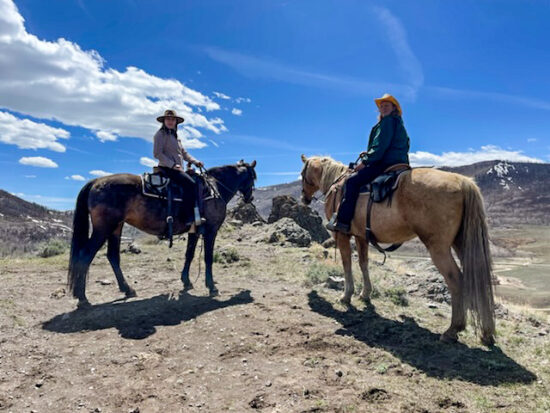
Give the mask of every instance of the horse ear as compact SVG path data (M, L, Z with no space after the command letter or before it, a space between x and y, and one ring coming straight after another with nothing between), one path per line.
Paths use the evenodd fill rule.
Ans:
M238 161L237 165L242 166L244 164L244 160L242 159Z
M251 164L250 165L253 169L256 165L256 160L253 160Z
M307 161L307 157L303 154L301 154L301 159L303 163L306 163Z

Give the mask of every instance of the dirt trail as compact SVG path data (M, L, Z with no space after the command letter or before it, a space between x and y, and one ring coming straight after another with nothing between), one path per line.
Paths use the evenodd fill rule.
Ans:
M463 336L467 344L445 345L438 342L438 335L449 323L449 307L430 308L422 301L407 307L394 306L384 297L374 300L375 308L366 308L354 297L355 308L346 309L337 304L338 292L303 287L303 273L315 258L315 250L276 247L245 240L238 245L241 261L225 266L215 264L215 278L222 295L210 300L200 278L190 293L180 293L179 272L182 266L183 244L179 242L171 252L161 245L142 245L142 255L123 255L122 268L140 297L122 301L103 251L94 262L88 284L88 296L95 307L87 311L75 311L75 301L63 294L67 256L43 260L13 260L0 263L0 411L27 412L215 412L227 411L326 412L386 412L487 411L493 408L503 411L537 410L546 403L539 395L548 391L548 367L540 366L514 346L490 353L479 346L471 330ZM550 351L532 329L525 333L529 344ZM234 233L221 241L221 246L239 235Z

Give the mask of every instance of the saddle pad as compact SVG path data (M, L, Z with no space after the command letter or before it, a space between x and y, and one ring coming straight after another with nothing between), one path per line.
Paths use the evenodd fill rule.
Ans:
M167 189L170 184L170 179L160 174L154 173L149 173L145 172L141 177L142 194L145 196L152 197L165 200L167 199ZM173 187L174 192L173 201L179 202L183 202L182 196L182 192L181 188L177 187Z
M402 173L411 169L402 169L404 170L394 171L380 175L373 180L370 184L365 185L360 188L360 194L370 194L374 202L381 202L385 199L397 189L399 185L401 179Z

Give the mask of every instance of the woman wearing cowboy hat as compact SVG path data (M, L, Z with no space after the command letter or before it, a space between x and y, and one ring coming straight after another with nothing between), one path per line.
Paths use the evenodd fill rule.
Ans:
M158 167L173 181L183 187L186 196L189 201L186 205L186 222L192 222L194 217L193 209L197 199L197 186L192 178L183 170L183 161L202 167L203 163L191 156L183 147L180 140L177 135L177 125L184 122L184 118L178 116L174 110L166 110L162 116L157 117L157 121L163 124L154 136L154 147L153 154L159 161Z
M335 223L331 221L327 226L329 230L350 233L350 224L353 217L360 188L364 185L369 183L390 166L401 163L409 163L408 153L409 149L409 138L402 119L402 112L399 102L391 95L385 94L380 98L374 99L379 111L378 123L372 128L368 143L368 149L360 154L361 161L354 167L354 173L346 180L344 196L337 215Z

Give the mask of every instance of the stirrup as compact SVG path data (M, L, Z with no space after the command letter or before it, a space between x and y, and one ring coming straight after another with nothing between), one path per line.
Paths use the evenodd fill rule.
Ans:
M205 223L206 221L206 219L200 216L200 214L198 206L195 206L194 209L194 224L197 226L199 226Z

